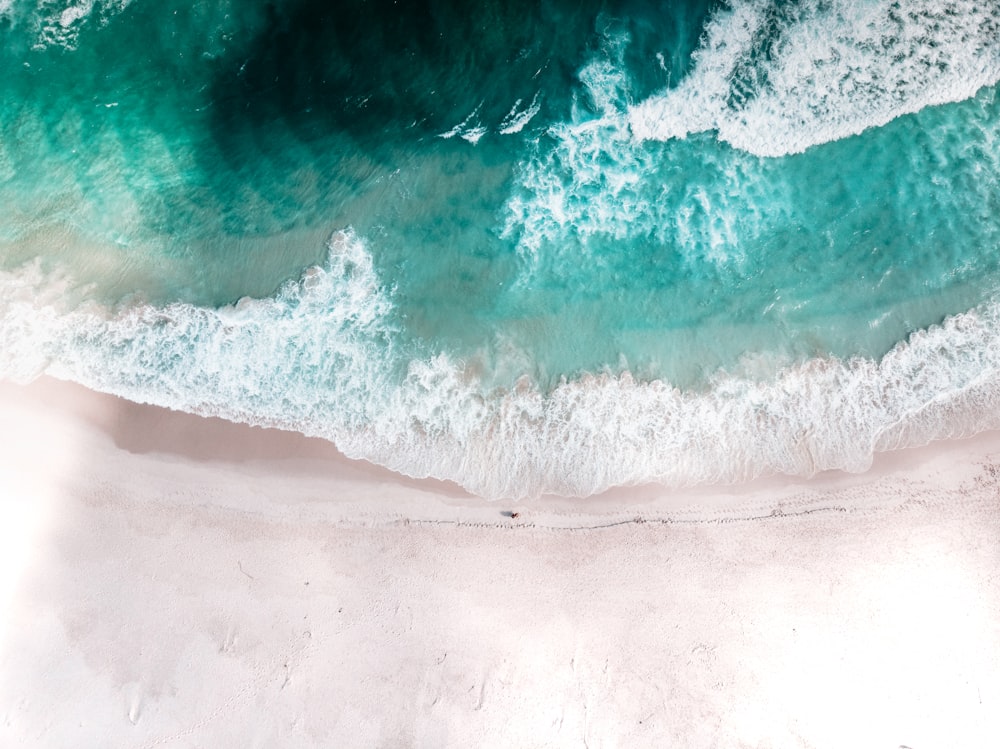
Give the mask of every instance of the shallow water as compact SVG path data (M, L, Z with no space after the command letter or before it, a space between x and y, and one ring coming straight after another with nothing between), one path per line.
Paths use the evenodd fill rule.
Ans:
M660 3L647 2L483 3L473 16L458 2L389 3L245 2L12 1L0 9L0 271L0 375L24 380L46 372L138 400L326 436L343 450L412 475L450 478L486 496L525 496L549 490L582 495L623 483L742 480L763 473L865 468L873 451L993 427L1000 360L996 322L1000 197L999 8L980 4L804 2Z

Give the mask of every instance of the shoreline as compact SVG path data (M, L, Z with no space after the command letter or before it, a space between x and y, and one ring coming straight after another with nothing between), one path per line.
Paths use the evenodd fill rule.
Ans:
M741 485L670 491L654 486L615 489L592 498L486 502L447 482L410 479L342 455L322 440L130 403L45 377L25 387L1 382L0 541L8 552L0 579L0 702L3 743L30 746L246 746L250 745L575 746L920 746L991 745L1000 735L1000 432L878 455L867 474L828 472L806 479L771 477Z
M101 446L112 454L135 456L156 463L175 463L258 477L273 484L268 490L292 495L307 493L331 505L326 519L350 524L353 511L367 517L382 515L391 520L444 520L441 514L452 514L456 523L474 518L479 522L507 523L510 511L571 528L575 519L621 517L656 522L710 522L753 519L764 516L822 509L825 504L853 510L878 508L884 500L865 500L859 496L875 487L903 479L913 490L929 493L954 483L956 492L984 472L992 461L1000 464L1000 430L875 454L870 469L859 474L830 469L811 476L768 475L735 484L702 484L676 489L653 483L615 487L590 497L543 496L519 500L485 500L450 480L410 477L364 460L348 459L329 440L278 429L254 426L134 402L45 375L26 386L0 380L0 409L29 420L39 413L77 432L82 440L111 442ZM361 504L336 492L340 487L368 494Z

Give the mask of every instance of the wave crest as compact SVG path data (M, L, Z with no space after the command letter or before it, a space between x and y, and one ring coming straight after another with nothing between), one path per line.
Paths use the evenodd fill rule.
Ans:
M392 294L382 286L363 242L350 231L335 233L326 265L309 269L269 299L250 299L216 310L179 303L163 307L138 305L116 311L90 304L67 310L58 284L33 267L0 276L0 376L24 381L45 373L141 402L258 425L290 429L331 440L348 456L368 459L411 476L449 479L482 496L520 498L549 492L581 497L618 485L658 482L671 486L746 480L769 473L807 475L826 469L865 470L875 452L1000 427L1000 307L995 305L960 315L915 335L878 360L817 358L785 369L766 382L720 373L706 390L684 392L663 381L642 382L629 375L585 375L544 392L525 378L510 389L487 389L473 368L442 353L420 353L402 344L392 322Z
M809 0L796 4L748 0L734 2L707 25L701 47L693 54L694 67L680 85L630 108L629 118L632 132L641 139L666 140L713 129L721 140L758 156L778 156L800 152L811 146L851 136L928 106L964 100L1000 79L1000 6L966 1L943 3L933 1L857 3L846 0Z

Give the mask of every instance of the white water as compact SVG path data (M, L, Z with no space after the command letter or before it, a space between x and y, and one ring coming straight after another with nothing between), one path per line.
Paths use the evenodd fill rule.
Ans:
M536 92L529 105L523 109L518 110L522 103L520 99L516 102L500 124L498 132L503 135L515 134L521 131L538 113L541 107L541 97L540 92Z
M33 26L37 40L36 47L59 46L71 49L77 46L80 33L87 24L105 24L109 18L125 9L132 0L36 0L36 6L31 13L24 16ZM0 0L0 15L13 8L13 2L5 4Z
M775 3L762 0L736 0L707 25L701 48L695 52L693 68L677 86L632 107L629 116L632 132L640 139L666 140L708 130L717 131L719 139L758 156L778 156L800 152L812 146L852 136L928 106L964 100L1000 79L1000 5L992 2L922 0L863 2L852 0L808 0L798 3Z
M720 373L706 391L682 392L661 381L639 382L630 375L583 376L544 393L526 380L511 390L485 390L468 365L432 351L419 356L402 348L391 323L392 295L381 286L364 243L348 231L334 235L327 265L309 270L270 299L248 300L217 310L176 303L162 308L138 305L115 311L89 303L73 308L66 306L65 284L42 276L35 265L0 277L0 376L25 381L45 373L138 401L247 423L292 429L333 440L349 457L364 457L410 475L450 479L485 497L524 497L546 492L585 496L616 485L656 481L675 486L701 482L731 482L775 472L803 475L826 469L864 470L875 452L1000 427L1000 307L994 306L957 316L900 344L880 361L817 359L782 370L776 378L762 382Z

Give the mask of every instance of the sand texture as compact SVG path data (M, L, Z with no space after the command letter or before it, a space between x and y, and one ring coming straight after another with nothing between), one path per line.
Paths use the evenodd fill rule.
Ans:
M768 479L742 487L670 492L653 486L618 490L587 500L544 499L516 504L483 502L446 483L410 480L343 458L326 442L139 406L52 379L26 386L0 383L0 606L0 746L65 747L781 747L914 749L1000 746L1000 434L882 456L865 475L824 474L809 480Z

